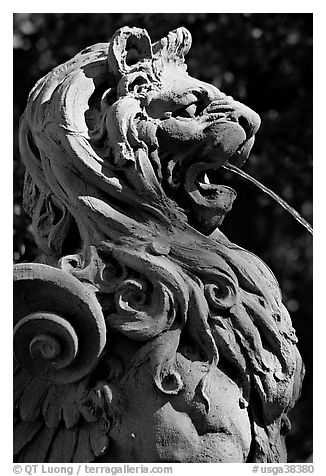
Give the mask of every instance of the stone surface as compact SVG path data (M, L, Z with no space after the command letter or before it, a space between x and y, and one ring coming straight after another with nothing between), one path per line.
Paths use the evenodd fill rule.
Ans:
M289 426L288 413L300 395L303 367L291 322L274 275L259 258L232 243L218 230L236 195L232 189L219 184L219 170L226 162L240 167L248 157L261 121L256 113L219 90L188 75L184 59L191 46L191 33L181 27L153 45L146 30L125 27L117 31L109 43L91 46L41 79L31 92L20 126L20 152L26 167L24 205L32 220L35 239L42 253L41 262L15 266L15 294L14 459L25 462L281 462L286 460L284 437Z

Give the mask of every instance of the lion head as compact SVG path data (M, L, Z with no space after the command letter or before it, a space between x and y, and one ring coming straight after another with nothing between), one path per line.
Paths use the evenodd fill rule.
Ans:
M86 213L111 216L110 225L93 234L114 239L137 224L140 233L149 233L140 225L150 217L160 225L171 220L171 214L176 215L179 222L189 223L204 234L209 234L220 224L226 212L230 210L235 194L232 189L209 182L206 171L216 171L226 162L239 166L247 159L260 123L259 116L247 107L222 93L216 87L190 77L187 72L184 57L191 45L191 37L186 29L180 28L152 46L146 30L123 28L114 35L109 46L101 44L85 50L63 66L59 66L36 85L30 96L30 104L25 113L21 130L21 146L25 163L30 171L32 186L25 193L26 208L35 207L35 193L51 188L44 195L44 203L40 210L33 212L35 231L40 229L38 218L43 215L41 230L36 235L40 248L47 254L59 245L53 238L54 232L51 221L45 225L44 209L63 207L67 226L70 219L76 222L80 239L84 241ZM55 149L50 160L48 146L50 142ZM118 232L116 224L125 222L125 229ZM82 208L82 221L77 217Z
M218 169L226 163L241 166L247 159L260 123L259 115L211 85L188 76L184 59L191 46L191 35L185 28L179 28L152 45L146 30L125 27L115 33L109 44L98 44L86 49L42 78L32 90L21 124L20 140L21 154L26 167L24 199L26 209L32 218L36 242L44 254L45 262L69 272L94 289L102 307L108 331L108 353L113 348L126 369L120 384L132 401L142 402L142 410L129 406L111 433L119 454L160 461L207 461L239 461L284 461L283 435L287 420L286 415L298 396L302 374L302 365L289 315L282 303L280 290L273 274L257 257L229 242L218 228L236 196L232 189L218 184ZM128 437L134 425L142 426L146 417L146 435L164 435L155 447L148 440L152 453L142 453L141 445L131 447ZM173 444L167 436L173 421L175 427ZM151 393L153 381L160 397ZM136 375L142 386L134 386Z

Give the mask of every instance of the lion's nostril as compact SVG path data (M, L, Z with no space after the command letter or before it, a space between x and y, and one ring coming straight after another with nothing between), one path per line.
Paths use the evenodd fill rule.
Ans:
M243 128L246 134L247 139L249 139L255 135L258 130L260 126L260 117L253 110L252 113L248 114L242 114L238 117L238 121L239 125Z
M248 117L244 116L240 116L238 119L239 124L244 130L246 134L247 139L250 139L252 136L254 132L254 129L253 124L249 119Z

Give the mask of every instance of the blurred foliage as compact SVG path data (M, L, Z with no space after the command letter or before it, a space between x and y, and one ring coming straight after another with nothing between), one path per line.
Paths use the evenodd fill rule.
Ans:
M248 105L260 114L262 122L251 157L244 169L284 198L310 222L312 221L312 14L207 14L203 13L163 14L152 13L144 14L125 13L121 14L14 14L14 262L31 261L37 256L37 250L33 240L30 221L22 209L23 166L20 162L17 137L19 118L24 109L29 91L37 80L58 64L63 62L90 44L108 41L116 29L126 25L146 28L154 42L178 26L185 26L193 35L193 45L187 57L188 69L191 75L215 85L228 94ZM299 348L306 365L306 376L301 398L292 415L292 429L288 437L289 461L304 461L312 453L312 240L310 234L278 205L251 184L240 178L226 175L225 182L231 181L238 194L233 210L225 220L222 230L233 241L260 256L273 270L281 286L285 303L289 310L299 339Z

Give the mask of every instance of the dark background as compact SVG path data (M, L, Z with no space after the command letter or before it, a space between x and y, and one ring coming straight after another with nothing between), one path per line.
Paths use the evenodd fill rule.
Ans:
M154 42L173 29L183 25L190 30L193 38L193 45L187 57L188 70L191 75L214 85L258 112L262 119L262 126L256 138L256 143L245 170L284 198L311 223L312 219L312 14L207 14L203 13L163 14L156 13L88 14L32 14L14 14L14 262L32 261L37 255L37 249L33 240L30 223L21 206L24 168L19 158L18 137L19 118L24 109L29 91L37 80L51 69L91 44L108 41L116 29L126 25L146 28ZM280 283L285 303L290 312L299 340L299 348L306 366L306 375L301 398L292 414L292 429L288 437L289 462L305 462L312 452L312 237L286 211L253 185L233 175L232 184L239 194L233 208L220 229L234 242L257 254L271 267Z

